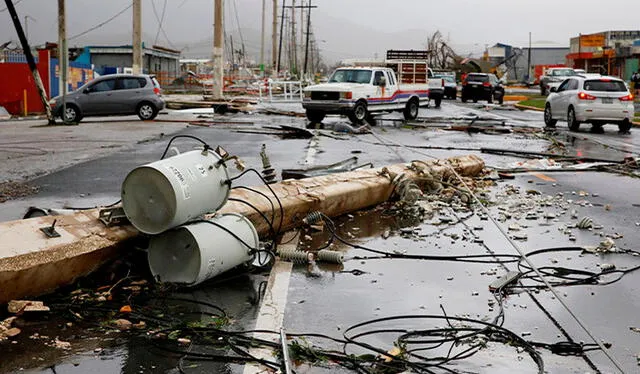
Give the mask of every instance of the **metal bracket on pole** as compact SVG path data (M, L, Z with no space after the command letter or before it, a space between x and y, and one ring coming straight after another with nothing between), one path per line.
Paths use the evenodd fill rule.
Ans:
M103 209L99 211L99 220L108 227L125 224L129 222L124 211L123 207L117 207L111 208Z
M56 238L61 236L55 229L55 225L57 221L58 220L54 220L51 226L47 226L39 229L49 238Z

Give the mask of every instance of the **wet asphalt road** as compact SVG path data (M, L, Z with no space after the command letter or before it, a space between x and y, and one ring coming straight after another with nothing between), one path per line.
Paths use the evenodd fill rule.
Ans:
M352 258L365 253L342 246L348 258L342 268L296 266L291 277L284 323L288 332L315 332L340 337L348 326L371 319L399 315L447 315L492 320L498 311L488 285L506 270L515 270L515 264L500 265L394 259L360 260ZM221 145L244 160L248 167L260 168L259 150L265 143L273 165L279 169L333 163L356 155L360 164L371 162L377 166L417 159L438 158L477 152L491 166L506 167L522 158L480 153L482 147L545 152L550 141L527 134L488 135L444 130L433 127L451 122L445 118L440 125L432 120L419 129L400 127L398 122L384 121L374 130L379 138L370 135L346 136L342 140L321 136L310 151L308 139L282 140L274 136L233 132L233 127L213 128L190 127L181 133L198 136L213 145ZM516 242L522 251L568 246L597 245L603 238L597 234L617 235L616 244L621 248L636 249L640 219L639 181L634 178L600 172L547 173L517 175L514 180L499 181L491 190L491 214L498 218L506 198L500 196L505 189L520 189L521 204L532 202L527 196L558 197L557 205L535 207L542 210L537 220L527 220L517 213L500 223L504 228L519 223L529 239ZM462 222L434 225L432 220L410 223L388 214L379 208L336 219L341 233L360 244L384 250L397 250L425 254L518 253L491 223L474 214ZM31 181L40 187L40 193L32 198L4 203L0 219L19 219L27 206L58 207L62 205L91 206L118 200L120 182L133 167L159 158L168 141L166 137L108 157L83 163ZM630 273L611 285L557 287L571 309L598 339L613 344L609 351L623 366L625 372L637 372L636 356L640 345L640 334L629 329L640 325L637 315L640 300L638 296L639 273ZM550 343L571 340L592 341L548 291L510 295L504 302L504 326L529 340ZM156 351L135 339L128 339L97 355L90 350L83 354L54 360L56 373L115 372L177 372L177 358ZM208 283L184 295L224 307L240 328L253 329L258 308L257 291L266 276L246 276L222 284ZM619 135L615 127L605 127L605 134L569 133L560 122L556 138L566 144L568 154L615 160L639 155L639 134ZM528 355L510 346L490 343L485 350L468 359L451 363L449 369L465 373L537 373L537 367ZM541 113L512 111L478 105L444 102L442 109L421 109L420 118L478 115L503 120L512 126L543 127ZM588 358L559 356L540 349L548 373L616 372L615 367L601 352L588 353ZM559 263L566 267L595 270L599 263L614 263L619 269L640 264L640 258L623 255L582 255L572 252L535 256L539 266ZM228 118L263 125L305 126L304 119L278 116L236 115ZM591 231L572 229L575 241L558 229L573 223L572 210L580 217L588 216L604 228ZM185 372L242 372L242 365L199 363ZM423 320L401 325L410 329L442 327L443 320ZM381 145L379 140L407 145L460 148L465 150L413 149ZM393 336L375 335L368 341L386 350L392 348ZM326 233L315 233L300 246L319 247L327 238ZM301 366L297 373L337 373L342 369ZM11 347L12 357L21 355L28 364L36 353L23 354ZM345 121L337 117L325 120L326 127ZM416 235L402 236L401 228L414 228ZM241 182L252 186L259 182L249 176ZM191 143L179 142L179 149L189 149ZM545 213L554 213L558 218L544 219ZM472 231L482 242L469 240ZM381 236L388 229L391 234L386 240ZM322 340L326 348L337 348ZM52 372L48 369L38 369L34 372ZM386 323L387 328L400 326Z

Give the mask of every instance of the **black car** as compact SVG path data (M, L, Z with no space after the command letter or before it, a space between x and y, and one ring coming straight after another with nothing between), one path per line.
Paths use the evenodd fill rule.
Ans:
M494 98L499 104L503 103L505 91L501 83L494 74L478 73L469 73L463 82L461 98L462 102L466 102L469 100L476 102L479 100L485 100L489 103L493 103Z

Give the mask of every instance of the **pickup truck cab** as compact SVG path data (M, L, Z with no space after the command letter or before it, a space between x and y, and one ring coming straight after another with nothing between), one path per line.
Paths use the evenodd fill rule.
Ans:
M428 78L431 73L425 61L388 61L382 66L368 66L342 67L335 70L332 74L327 83L309 86L304 91L304 99L302 104L306 111L307 118L312 122L321 122L327 114L338 114L347 115L353 124L360 124L366 121L372 124L373 115L377 113L402 111L406 120L416 119L420 106L428 105L431 96L438 107L444 93L443 79L434 79L432 83Z

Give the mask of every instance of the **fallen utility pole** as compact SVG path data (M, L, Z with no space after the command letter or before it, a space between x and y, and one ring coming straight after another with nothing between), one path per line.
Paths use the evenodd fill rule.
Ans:
M100 219L100 209L92 209L65 216L46 216L0 223L0 242L4 243L0 251L0 305L14 299L44 294L64 285L70 284L79 277L88 275L105 262L117 256L120 243L137 236L138 232L131 225L115 226L105 226ZM253 188L265 195L241 189L233 190L230 197L250 203L253 207L234 201L228 202L218 213L237 213L245 216L253 223L261 237L269 237L270 227L263 217L274 215L274 228L282 232L301 225L303 218L313 211L319 211L331 217L335 217L377 205L388 200L395 188L388 174L404 174L407 179L418 181L422 176L419 170L403 163L386 167L387 173L383 173L383 168L361 170L298 180L288 180L270 185L278 199L274 198L267 186ZM470 155L441 160L417 161L413 164L429 168L431 174L452 177L452 168L462 176L475 177L484 169L484 162L478 156ZM281 215L278 200L283 205ZM264 196L271 196L268 200Z
M45 110L49 125L54 125L55 121L47 97L42 80L36 66L35 61L18 16L13 3L12 0L5 0L6 7L10 14L16 31L20 40L27 62L43 105Z

